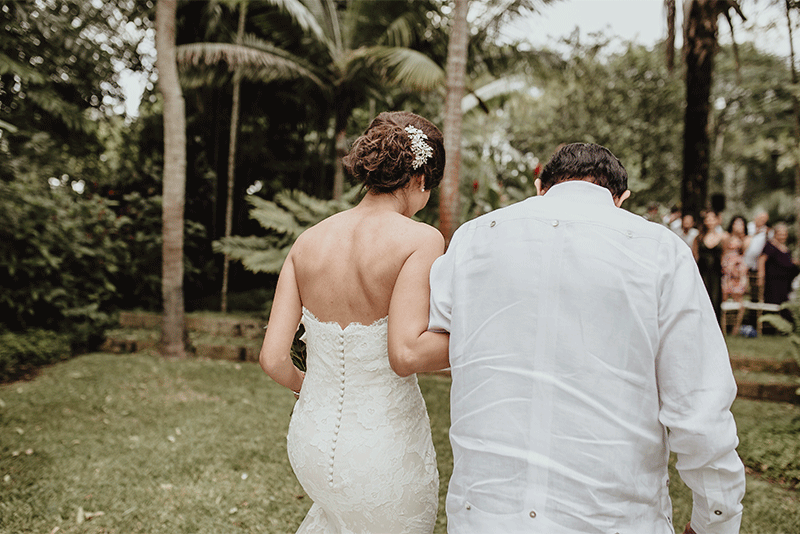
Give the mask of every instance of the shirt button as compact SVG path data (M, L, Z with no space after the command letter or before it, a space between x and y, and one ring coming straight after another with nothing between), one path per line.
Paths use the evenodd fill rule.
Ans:
M722 515L722 511L720 510L716 510L715 509L714 514L720 516L718 515Z
M553 220L552 223L551 223L553 227L557 227L559 225L559 221L557 220Z
M465 510L471 510L471 506L470 504L466 504L465 508L467 509Z
M536 518L536 514L537 515L535 511L530 511L529 516L532 518Z
M632 238L633 236L633 235L632 231L628 230L626 233L626 235L628 238Z
M496 221L491 221L490 226L490 227L494 227L496 225Z

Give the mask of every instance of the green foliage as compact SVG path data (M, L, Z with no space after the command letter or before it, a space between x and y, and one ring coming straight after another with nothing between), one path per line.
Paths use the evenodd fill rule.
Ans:
M72 191L67 184L55 179L52 187L44 178L22 176L11 182L0 182L0 211L6 216L0 234L0 315L11 330L19 330L35 327L47 328L70 333L78 346L91 343L102 327L112 322L108 307L116 300L118 277L129 262L128 251L118 236L125 221L115 213L113 202L98 196L82 196Z
M91 153L96 147L97 122L104 114L121 105L124 93L117 81L121 69L142 69L137 48L150 24L143 4L129 0L90 2L79 0L65 0L57 2L19 2L0 0L0 24L4 36L0 44L0 115L20 130L12 143L24 142L37 132L47 132L74 153Z
M70 336L48 330L32 329L23 333L5 332L0 333L0 383L16 378L41 366L63 360L71 355Z
M489 114L481 113L470 114L464 123L461 192L462 219L467 220L504 206L520 201L535 194L534 182L540 161L532 152L522 152L507 134L514 126L520 113L524 113L528 106L532 105L532 96L515 94L505 97L496 110Z
M359 188L353 188L340 200L321 200L299 191L284 191L277 194L272 202L253 195L246 197L252 207L250 214L268 233L264 236L233 236L213 242L215 252L229 255L231 259L240 261L248 271L278 274L293 243L305 229L338 212L351 208L359 192Z
M606 42L598 41L586 44L576 40L568 43L571 48L566 57L533 67L529 80L542 91L540 95L509 98L502 108L509 124L504 138L519 152L533 154L545 163L562 143L591 142L606 146L623 162L629 174L629 186L633 193L629 206L636 207L656 200L670 204L679 200L682 153L683 84L679 76L670 75L666 68L661 51L630 44L622 52L609 52Z

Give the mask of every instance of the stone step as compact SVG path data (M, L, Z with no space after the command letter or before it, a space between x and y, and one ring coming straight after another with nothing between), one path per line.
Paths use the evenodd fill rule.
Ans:
M250 339L261 339L264 335L264 323L256 319L231 316L229 317L200 314L196 315L186 314L186 328L191 331L203 332L218 336L231 337L244 337ZM146 329L160 329L162 318L161 313L138 311L122 311L120 315L119 323L121 328Z
M761 383L738 379L737 382L737 397L759 400L766 400L776 402L786 402L800 404L800 396L797 391L800 391L800 385L796 384L768 383Z
M800 367L797 362L791 359L778 360L747 357L742 357L731 355L731 364L733 369L750 371L755 372L763 372L783 374L787 375L800 376Z
M230 337L210 335L206 332L189 332L189 352L198 358L221 359L235 361L246 361L257 362L260 350L260 341L243 337ZM135 329L127 328L109 332L101 348L102 351L120 354L131 353L146 350L157 350L160 339L160 331L156 329Z

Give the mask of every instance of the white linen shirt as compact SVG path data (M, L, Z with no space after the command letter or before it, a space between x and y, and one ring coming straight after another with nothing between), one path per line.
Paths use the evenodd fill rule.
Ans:
M450 360L452 373L450 438L455 461L446 503L449 533L644 534L674 534L667 468L670 449L677 453L677 469L694 494L692 525L698 534L726 534L739 532L745 483L743 466L736 452L738 440L730 406L737 392L724 340L689 248L669 229L614 206L610 191L589 182L572 181L554 185L545 193L470 221L457 230L447 251L432 267L430 329L450 332Z

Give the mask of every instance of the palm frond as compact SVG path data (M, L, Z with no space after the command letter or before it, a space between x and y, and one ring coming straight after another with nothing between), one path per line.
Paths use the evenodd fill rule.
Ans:
M256 196L250 196L246 199L253 207L250 213L250 217L255 220L264 228L271 231L291 236L295 238L301 233L303 228L298 223L296 219L292 213L287 211L274 202L266 200Z
M18 128L15 126L9 123L2 120L0 120L0 129L3 129L13 134L17 132Z
M384 69L386 78L392 83L401 85L416 90L430 90L442 86L445 79L445 71L430 58L421 52L407 48L399 47L387 47L377 46L361 48L355 51L351 60L364 59L375 62Z
M322 87L323 83L317 76L299 63L286 57L287 53L275 47L271 47L271 52L264 49L257 49L250 46L225 43L192 43L177 47L177 61L181 67L221 64L226 63L231 71L240 68L243 76L248 79L266 83L277 80L305 78Z
M295 64L309 73L308 77L312 79L316 84L322 86L323 84L318 77L314 64L302 57L293 54L263 39L251 34L248 34L243 37L242 45L280 57Z
M416 35L416 30L421 26L415 12L408 12L393 21L386 30L384 37L384 44L388 46L401 46L406 47L412 44Z
M328 41L323 29L319 22L319 20L312 8L307 6L301 0L267 0L272 4L276 6L291 17L304 31L311 32L315 37L321 41Z
M274 248L269 250L253 253L241 259L242 265L248 270L254 272L262 272L275 274L279 273L291 249L291 244L281 248Z
M47 81L44 75L43 75L34 68L24 63L19 62L0 52L0 75L5 74L12 74L18 76L23 82L27 82L35 84L43 84Z
M233 260L241 261L244 267L253 272L261 272L278 274L292 245L277 243L273 236L260 237L256 236L231 236L212 242L213 250L218 253L226 254Z
M34 89L26 91L26 97L37 106L46 112L51 116L59 120L72 131L78 131L91 134L97 131L97 126L95 122L90 120L83 114L83 110L73 103L64 100L54 91L42 88Z
M349 207L335 201L323 200L313 197L301 191L284 191L280 192L275 195L275 202L292 214L300 223L308 226L312 226L327 217Z

